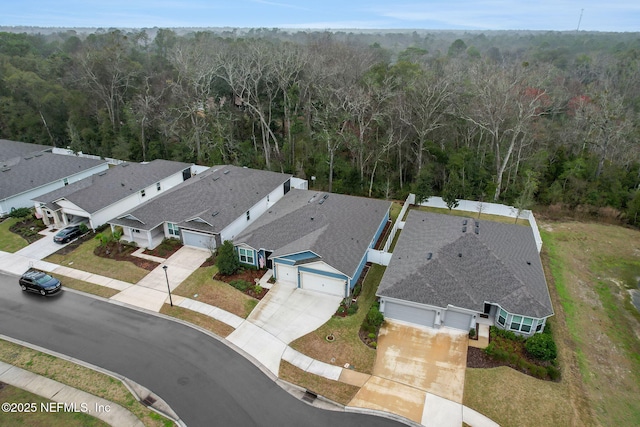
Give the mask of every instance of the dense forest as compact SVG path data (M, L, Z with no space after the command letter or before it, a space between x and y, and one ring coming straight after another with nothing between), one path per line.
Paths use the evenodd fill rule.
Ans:
M240 31L109 30L84 34L69 30L41 34L0 32L0 138L68 147L76 151L135 161L163 158L207 165L229 163L292 173L312 181L313 187L356 195L402 199L412 190L420 196L441 195L451 203L460 198L502 202L526 208L535 204L610 213L633 225L640 225L640 33L528 32L408 32L400 33L296 32L262 29Z

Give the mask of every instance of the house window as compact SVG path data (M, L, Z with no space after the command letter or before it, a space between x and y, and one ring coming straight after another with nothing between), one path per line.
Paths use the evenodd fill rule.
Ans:
M177 225L172 223L167 223L168 232L170 236L180 237L180 231Z
M524 332L528 333L531 331L532 323L533 325L533 320L534 319L525 317L523 320L521 328L521 331Z
M141 197L145 197L146 195L145 189L143 189L140 191Z
M498 323L502 326L504 326L506 321L507 313L507 312L501 309L499 310Z
M250 211L247 211L246 214L246 220L249 221L250 219Z
M543 328L544 327L544 323L541 321L540 320L536 328L536 332L540 332Z
M254 259L253 250L241 248L238 249L239 254L239 258L242 263L250 264L254 265Z
M161 191L161 183L159 182L158 181L156 185L157 191Z
M510 329L513 330L519 331L522 320L522 316L517 316L513 315L511 320Z
M133 229L132 231L135 233L140 233L140 230L138 229Z

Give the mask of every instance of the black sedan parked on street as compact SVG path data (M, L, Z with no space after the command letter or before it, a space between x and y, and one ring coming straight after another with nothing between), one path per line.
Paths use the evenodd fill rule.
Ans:
M53 238L54 242L63 244L67 243L83 234L79 225L67 227L58 232Z
M60 281L46 273L35 270L29 270L22 275L19 280L19 285L23 291L29 291L38 293L44 296L58 293L62 289Z

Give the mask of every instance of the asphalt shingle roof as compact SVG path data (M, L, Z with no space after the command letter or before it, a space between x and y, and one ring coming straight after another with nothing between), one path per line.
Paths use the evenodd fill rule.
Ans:
M97 160L72 156L54 154L46 152L39 152L36 154L10 158L0 161L0 199L4 199L77 174L102 164L106 164L105 160Z
M50 151L53 147L44 145L34 144L1 139L0 140L0 164L3 160L7 160L16 157L22 157L39 152Z
M553 310L542 266L532 233L529 227L423 212L411 210L394 250L392 258L379 286L378 295L442 307L449 305L483 312L485 302L496 303L509 312L539 318L553 315ZM462 232L464 219L468 222L466 232ZM478 234L475 233L475 222L479 223Z
M110 168L106 171L91 176L36 198L35 201L43 203L54 208L53 203L61 199L68 200L91 214L111 205L124 198L154 184L191 166L187 163L177 162L158 159L145 164L139 163L125 163Z
M108 222L112 224L132 227L143 230L150 230L165 222L177 223L181 227L203 231L209 233L218 233L275 189L290 179L292 175L226 165L224 166L215 166L205 171L118 217ZM207 223L199 222L195 218L200 218ZM139 220L129 219L129 215Z
M233 240L235 244L246 244L256 249L262 248L273 252L271 258L306 251L311 251L321 257L325 262L348 276L352 277L381 223L386 216L391 204L387 201L307 190L293 189Z

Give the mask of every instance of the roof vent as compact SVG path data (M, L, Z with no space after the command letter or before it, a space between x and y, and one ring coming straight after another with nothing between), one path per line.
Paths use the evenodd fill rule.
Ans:
M324 198L320 200L319 203L320 205L324 203L325 199Z
M465 233L466 233L467 229L467 226L466 225L462 227L462 232Z
M105 171L101 171L103 172L98 173L98 176L102 176L106 175L107 172Z
M38 153L33 156L38 157L42 156L42 153Z
M314 219L314 217L309 218L311 219L312 222Z
M530 261L526 261L527 265L531 265L531 262Z
M323 200L324 198L326 200L329 196L330 195L326 194L323 196Z
M477 226L475 229L475 234L478 235L479 233L479 229Z
M475 221L475 226L476 228L479 227L480 223L479 225L479 221Z
M433 255L432 252L429 252L427 255L427 260L431 260Z
M219 178L219 176L213 176L213 181L217 181Z
M28 156L23 158L26 160L29 160L33 158L33 156Z
M212 213L212 217L214 217L218 215L219 213L219 211L216 211Z
M462 257L462 253L458 253L458 257L462 258L460 257Z
M11 170L11 168L4 168L3 167L2 172L6 172Z
M466 219L463 220L463 225L465 225L466 226L468 222L468 220Z
M130 164L128 163L122 163L121 165L122 167L126 167Z

